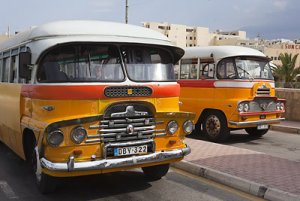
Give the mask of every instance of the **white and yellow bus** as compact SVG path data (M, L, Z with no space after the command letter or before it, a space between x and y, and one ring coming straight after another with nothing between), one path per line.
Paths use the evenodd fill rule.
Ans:
M45 193L55 190L57 177L65 177L96 174L123 170L131 168L142 168L146 176L153 179L159 179L167 173L171 162L179 161L186 155L190 153L190 149L184 142L185 135L191 133L194 127L194 113L179 112L179 98L180 88L175 79L173 66L184 54L183 50L172 45L166 37L159 33L140 27L116 23L93 21L58 21L39 26L18 34L0 45L0 140L22 158L31 161L38 186L41 192Z
M227 140L231 130L241 129L245 129L248 134L256 136L261 136L268 132L270 124L278 123L285 119L282 116L285 111L285 101L276 97L274 80L271 72L269 59L264 54L257 50L245 47L231 46L210 46L206 47L191 47L185 49L185 54L181 60L178 74L178 82L181 88L180 100L182 103L181 110L188 111L196 113L196 132L204 134L209 140L217 142Z

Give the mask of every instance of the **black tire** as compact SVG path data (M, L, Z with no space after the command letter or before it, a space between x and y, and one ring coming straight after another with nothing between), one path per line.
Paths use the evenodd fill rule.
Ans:
M142 167L142 169L146 178L155 181L153 180L158 180L162 177L166 175L169 169L169 164L162 164L164 165L159 165L146 167Z
M258 130L257 127L252 127L250 128L246 128L245 131L250 135L256 137L260 137L267 133L269 129L270 128L262 130Z
M230 130L227 126L227 120L223 113L222 113L218 111L211 111L207 113L204 116L202 123L203 132L206 138L211 141L214 142L223 142L227 140L230 134Z
M31 162L33 171L35 178L36 183L39 190L42 194L45 194L54 192L56 189L56 182L57 184L56 178L53 177L46 174L42 172L39 159L37 156L35 149L35 148L32 149L32 153Z

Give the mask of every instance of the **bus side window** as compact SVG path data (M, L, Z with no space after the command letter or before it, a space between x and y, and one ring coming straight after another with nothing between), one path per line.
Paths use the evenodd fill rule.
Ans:
M0 59L0 82L2 82L2 79L3 75L2 77L3 73L3 59Z
M10 73L9 77L9 81L10 83L17 82L17 71L16 60L16 56L12 56L11 59Z
M202 63L200 64L199 77L201 79L208 79L206 78L210 79L214 78L215 65L212 63Z
M197 66L198 60L199 59L185 59L181 61L180 75L180 79L197 79L198 65Z
M8 78L10 65L10 57L6 57L8 58L4 58L3 61L3 68L2 81L4 82L8 82Z

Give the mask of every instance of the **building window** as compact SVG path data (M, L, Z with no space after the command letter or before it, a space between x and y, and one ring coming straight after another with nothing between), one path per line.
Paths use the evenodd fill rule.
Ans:
M194 38L190 37L190 41L191 40Z

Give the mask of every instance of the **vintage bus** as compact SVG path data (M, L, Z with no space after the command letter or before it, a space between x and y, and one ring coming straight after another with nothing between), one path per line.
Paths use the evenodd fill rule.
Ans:
M94 21L58 21L39 26L23 32L0 44L0 112L0 140L22 158L31 162L39 189L44 193L53 191L57 185L57 177L65 177L96 174L119 171L131 168L141 168L147 177L153 179L159 179L167 173L170 163L181 160L184 156L190 153L190 149L184 142L185 135L190 134L194 128L194 122L195 113L179 112L179 98L180 88L175 79L173 66L182 56L185 52L180 48L173 46L167 38L159 33L142 27L118 23Z
M231 130L241 129L245 129L248 134L258 137L264 135L268 130L271 124L277 123L284 119L283 114L285 111L285 100L280 99L275 96L275 88L274 81L270 67L270 61L264 54L257 50L245 47L231 46L210 46L206 47L190 47L185 49L185 54L181 60L179 70L177 74L179 83L181 88L180 100L182 103L181 110L195 112L197 122L195 132L202 134L212 141L219 142L227 139Z

